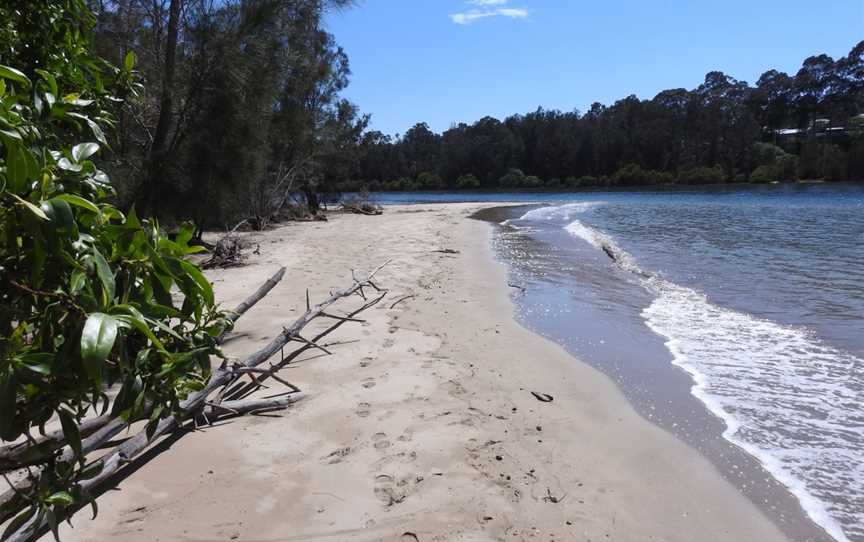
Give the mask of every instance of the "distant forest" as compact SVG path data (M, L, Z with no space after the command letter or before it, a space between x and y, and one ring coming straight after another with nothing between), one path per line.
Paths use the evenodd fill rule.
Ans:
M707 74L703 83L693 90L677 89L664 90L648 101L631 95L607 107L595 102L587 112L543 110L499 120L488 116L472 124L459 123L441 134L433 133L424 122L413 127L396 139L372 130L363 134L351 179L332 178L333 186L346 190L515 189L572 189L581 187L650 185L665 183L697 184L805 180L864 181L864 42L860 42L847 56L836 60L824 54L807 58L794 76L774 70L766 71L753 86L716 70Z
M350 77L349 58L323 24L328 12L353 7L353 0L61 0L57 5L86 5L91 15L77 27L92 45L105 81L94 81L96 91L60 104L76 114L98 115L93 98L120 72L124 88L115 101L116 114L103 118L109 125L99 163L116 189L118 207L173 223L188 219L200 227L230 227L245 219L256 229L303 212L315 215L323 199L362 190L509 189L565 190L595 186L624 186L663 183L761 182L799 179L864 180L864 41L838 61L824 55L808 58L795 76L769 70L754 86L713 71L696 90L667 89L649 101L630 96L608 107L595 103L586 113L543 110L499 120L488 117L436 134L421 122L397 138L369 129L370 117L342 96ZM19 67L28 76L36 77L48 44L19 47L20 28L37 37L52 30L48 22L34 15L44 8L44 0L19 0L0 22L0 62Z

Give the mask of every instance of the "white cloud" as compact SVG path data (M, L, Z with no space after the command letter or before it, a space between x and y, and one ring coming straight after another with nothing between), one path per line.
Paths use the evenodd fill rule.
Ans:
M454 23L462 25L467 25L481 19L499 16L515 19L524 19L528 17L529 13L527 9L521 8L517 8L497 7L499 8L473 9L463 12L451 14L450 17ZM494 5L506 3L507 0L471 0L469 3L477 5Z
M499 8L496 13L505 17L523 19L528 17L529 13L527 9L521 8Z
M506 4L509 0L468 0L466 3L479 6L486 6L501 5Z

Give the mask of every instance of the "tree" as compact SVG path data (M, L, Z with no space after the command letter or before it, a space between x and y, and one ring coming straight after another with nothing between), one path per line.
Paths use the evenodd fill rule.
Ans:
M152 221L139 218L133 209L126 215L109 203L114 191L107 175L97 166L116 117L116 91L131 96L136 90L133 54L127 54L122 68L115 68L93 55L90 38L94 20L84 0L26 0L13 6L0 5L0 20L5 21L0 44L0 220L0 282L4 296L0 309L0 440L7 442L22 438L33 441L33 431L52 419L59 420L67 450L62 453L50 444L30 448L23 464L33 466L10 498L0 502L0 523L12 518L9 531L46 522L56 533L57 523L78 507L93 500L80 484L99 472L88 463L79 425L90 411L116 416L120 426L145 419L149 428L176 412L181 399L202 386L210 370L210 354L219 355L216 338L227 325L226 316L217 310L210 284L186 256L199 249L188 246L193 227L184 225L172 240ZM119 393L111 399L104 390L108 384L119 383Z
M548 188L669 183L744 181L762 165L758 178L794 179L796 166L807 178L861 178L861 142L864 132L857 116L864 113L864 42L836 62L825 54L807 58L794 77L775 70L766 71L754 86L718 71L709 72L696 89L672 89L659 92L653 99L643 100L631 95L608 106L594 102L586 113L537 109L529 113L513 115L502 120L486 117L471 124L460 123L438 135L421 122L400 139L377 139L374 145L364 145L358 162L364 165L351 177L354 184L377 180L381 187L400 178L415 178L419 173L436 171L453 189L465 186L459 179L477 178L483 188L511 188L539 184ZM757 146L761 143L773 143L785 153L775 164L762 163ZM829 118L831 125L815 130L815 118ZM413 187L414 181L398 181L390 186ZM782 129L805 127L804 134Z

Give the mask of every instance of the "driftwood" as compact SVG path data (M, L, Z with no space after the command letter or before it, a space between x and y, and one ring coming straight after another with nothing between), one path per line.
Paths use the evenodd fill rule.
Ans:
M603 252L614 262L617 262L617 257L615 253L607 244L603 244L602 247Z
M383 210L379 207L368 203L358 204L352 204L342 204L341 208L343 211L370 216L375 216L383 214Z
M303 353L313 348L330 353L319 341L346 322L361 322L356 315L380 302L388 293L373 281L375 275L386 263L361 280L355 277L352 286L332 292L330 297L312 307L307 293L306 312L280 333L265 346L242 361L223 364L212 372L204 388L181 402L177 412L138 432L88 465L99 471L95 476L79 481L78 486L84 495L91 495L137 456L149 448L162 436L177 430L188 424L210 423L223 418L251 413L285 408L299 399L299 389L278 377L277 373ZM27 496L31 490L32 480L28 479L12 487L0 497L0 524L29 508L30 513L6 540L20 542L30 540L48 528L48 518L31 505ZM91 425L89 436L82 440L82 448L86 454L110 444L111 439L129 426L128 422L116 418L100 419L101 427L94 429ZM284 267L236 308L230 319L232 323L268 293L284 276ZM285 385L289 391L276 396L261 398L248 398L249 394L261 388L266 378L272 378ZM336 314L329 310L336 302L357 294L364 300L363 305L344 315ZM310 339L303 337L300 332L312 322L320 318L332 320L332 324ZM63 446L62 434L54 437L53 450L60 452L56 459L62 461L74 460L72 449ZM293 341L300 345L287 355L283 354L280 361L265 368L261 366ZM247 384L240 381L247 376L253 380ZM375 292L373 296L367 297L368 290Z
M245 260L245 256L243 252L245 244L242 238L232 233L229 233L219 239L210 254L209 258L202 262L201 266L205 269L234 267L243 265Z

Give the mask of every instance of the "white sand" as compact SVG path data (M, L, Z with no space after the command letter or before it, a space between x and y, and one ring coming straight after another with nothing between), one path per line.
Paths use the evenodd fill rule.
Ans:
M515 324L504 268L493 260L487 224L464 218L479 205L392 207L381 217L339 216L326 223L294 224L252 237L262 252L248 266L211 273L218 296L231 308L283 264L288 268L285 280L241 321L225 350L237 357L254 350L302 311L306 286L315 300L324 297L330 288L348 285L348 268L369 269L390 258L394 261L379 274L380 282L392 290L391 299L366 313L367 325L347 324L333 339L358 341L334 347L334 356L313 358L282 373L303 389L307 397L285 413L246 418L184 436L100 499L100 516L90 523L85 510L74 521L76 529L63 528L64 540L222 540L267 541L416 540L460 540L781 541L785 537L704 458L667 433L640 418L609 379L552 343ZM541 404L530 391L552 394L554 402ZM409 293L417 295L390 309L391 302ZM443 247L458 250L458 255L433 252Z

